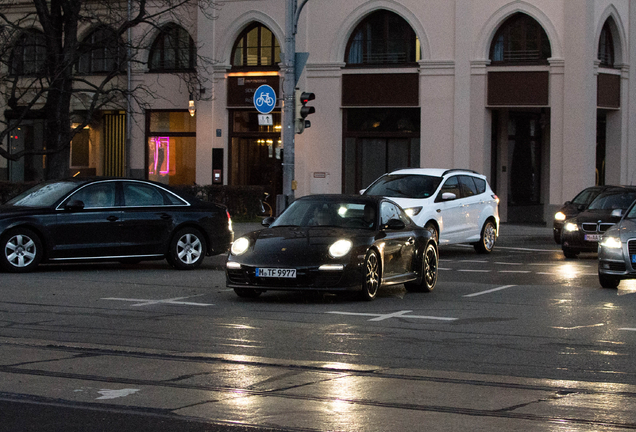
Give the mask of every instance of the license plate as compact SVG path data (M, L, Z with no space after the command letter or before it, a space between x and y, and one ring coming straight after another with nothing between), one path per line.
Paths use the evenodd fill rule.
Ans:
M588 241L593 241L597 242L601 240L602 234L586 234L585 236L585 240Z
M283 278L296 278L296 269L267 268L256 268L256 277L262 277Z

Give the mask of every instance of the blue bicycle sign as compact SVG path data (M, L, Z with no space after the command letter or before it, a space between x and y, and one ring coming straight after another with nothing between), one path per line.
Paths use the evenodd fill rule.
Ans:
M271 86L267 85L262 85L257 88L254 94L253 99L255 108L262 114L267 114L271 112L274 108L276 104L276 94L274 90Z

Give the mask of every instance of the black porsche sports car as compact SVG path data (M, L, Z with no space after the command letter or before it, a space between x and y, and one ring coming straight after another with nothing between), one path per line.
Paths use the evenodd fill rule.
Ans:
M404 284L409 291L432 291L436 285L438 266L438 248L429 231L416 225L397 204L388 199L376 196L312 195L296 199L277 219L269 218L264 220L265 229L249 233L234 242L226 264L227 286L234 289L239 297L256 297L266 290L300 290L336 292L357 290L364 300L373 300L382 285Z
M127 262L166 258L170 264L179 269L191 269L200 265L205 256L227 252L233 239L230 215L224 206L181 195L162 184L142 180L101 178L97 179L71 179L41 183L0 206L0 267L6 271L19 272L31 271L41 262L91 260L111 260Z

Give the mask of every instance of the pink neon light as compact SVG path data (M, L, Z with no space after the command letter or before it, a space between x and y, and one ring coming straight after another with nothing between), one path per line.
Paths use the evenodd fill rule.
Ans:
M169 137L153 137L154 145L154 162L152 171L148 174L156 174L157 172L162 175L166 175L169 174L169 166L170 154Z

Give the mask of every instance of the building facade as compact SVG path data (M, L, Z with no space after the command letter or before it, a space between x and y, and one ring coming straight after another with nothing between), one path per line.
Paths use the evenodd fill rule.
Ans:
M300 15L295 51L309 53L308 61L296 87L314 93L316 113L308 117L312 126L295 138L295 164L296 196L318 193L356 193L384 172L404 167L468 168L486 174L500 201L502 221L549 222L556 207L585 187L596 184L633 184L636 180L636 129L629 127L636 124L636 68L630 66L636 57L636 7L628 0L436 0L424 2L413 0L309 0ZM153 101L151 109L135 114L129 158L132 175L172 183L263 185L273 194L282 193L281 103L273 110L273 125L260 125L251 97L258 86L269 83L282 98L280 59L284 39L286 0L225 1L220 2L213 15L193 10L180 22L168 22L154 36L158 41L135 69L131 80L152 86L161 97ZM107 173L106 119L86 135L85 155L77 153L81 165L71 165L99 175ZM168 72L196 67L203 80L194 93L196 113L192 118L187 110L191 90ZM188 63L193 51L210 61L205 65ZM180 51L168 50L160 43L172 37ZM0 165L11 179L11 167ZM116 118L121 112L105 113Z

